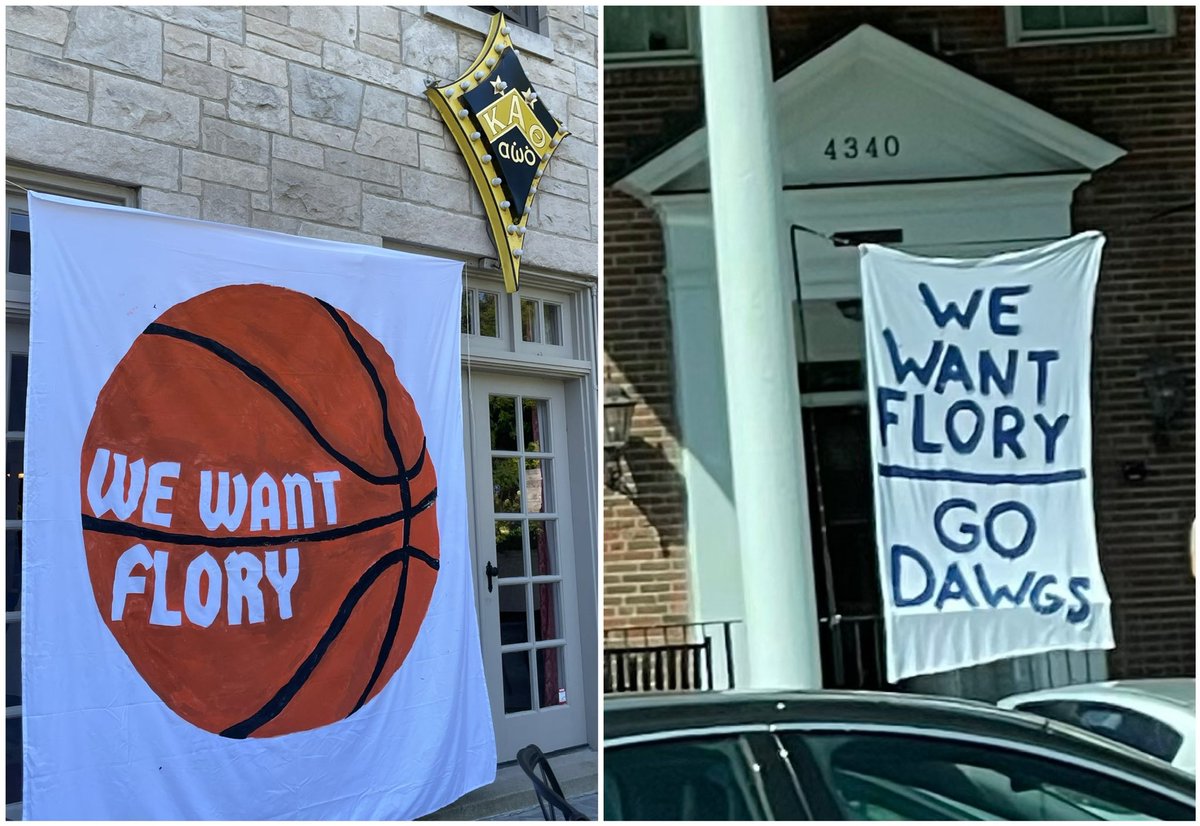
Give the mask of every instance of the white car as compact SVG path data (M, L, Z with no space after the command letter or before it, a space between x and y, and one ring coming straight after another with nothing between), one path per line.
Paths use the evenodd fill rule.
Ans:
M1122 743L1163 760L1194 776L1196 772L1196 687L1194 678L1172 678L1111 681L1060 687L1010 696L999 701L999 707L1027 712L1070 724Z

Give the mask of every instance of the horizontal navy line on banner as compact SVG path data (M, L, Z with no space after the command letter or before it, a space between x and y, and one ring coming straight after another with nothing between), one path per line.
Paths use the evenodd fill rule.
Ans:
M1082 480L1087 477L1084 469L1075 469L1049 473L1008 474L967 472L948 469L924 469L893 465L878 464L878 472L881 477L909 479L927 481L951 481L967 483L990 485L1010 484L1017 485L1044 485Z

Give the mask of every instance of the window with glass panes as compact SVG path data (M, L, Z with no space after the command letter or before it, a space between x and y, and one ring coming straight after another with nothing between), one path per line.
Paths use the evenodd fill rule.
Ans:
M545 352L564 355L572 348L570 338L573 320L570 295L540 288L525 288L513 294L506 293L497 281L493 283L468 271L462 297L461 334L472 337L471 350L479 348Z
M23 511L25 410L28 369L28 299L30 272L30 235L24 195L18 190L8 193L6 207L7 249L7 288L11 298L6 309L6 657L6 804L10 818L18 813L22 791L22 761L21 608L22 515Z
M6 275L6 541L6 812L9 819L20 818L22 793L22 724L23 702L21 675L21 588L23 495L25 471L24 456L29 349L29 301L31 278L31 240L26 191L31 190L114 204L133 205L133 193L127 189L105 184L93 184L50 173L38 173L9 167L7 172L10 184L6 191L7 270Z
M490 395L489 400L494 523L497 555L501 654L504 677L504 707L506 715L566 703L566 688L562 673L564 640L561 618L562 577L558 565L557 504L553 496L556 446L550 442L548 400L520 396Z
M1023 45L1169 36L1175 32L1172 9L1162 6L1022 6L1006 8L1010 44Z
M540 32L541 7L535 6L503 6L487 7L471 6L490 15L499 12L504 14L507 21L513 24L534 32Z
M604 47L606 61L613 62L657 61L675 59L693 59L697 54L698 28L694 9L680 6L605 6Z
M6 330L6 568L6 805L20 802L22 781L21 762L21 720L22 706L20 649L21 605L21 520L23 511L24 443L26 387L28 371L28 320L8 319ZM14 233L10 223L10 269L13 249L11 238ZM27 247L28 237L26 230L21 233ZM27 263L24 273L28 277Z
M501 338L499 311L501 291L470 286L464 287L461 326L461 333L486 338Z
M523 342L542 343L554 346L562 346L562 304L534 298L521 298L521 337Z

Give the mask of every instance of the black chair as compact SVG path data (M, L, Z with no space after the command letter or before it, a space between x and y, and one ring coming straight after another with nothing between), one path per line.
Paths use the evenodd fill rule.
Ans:
M548 760L537 745L530 744L519 751L517 755L518 763L533 785L544 820L551 821L560 819L556 815L561 814L562 820L585 821L590 819L568 802L556 778Z

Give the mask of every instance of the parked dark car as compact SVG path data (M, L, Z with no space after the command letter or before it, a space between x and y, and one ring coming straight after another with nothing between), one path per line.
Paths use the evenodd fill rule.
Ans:
M1195 820L1195 778L1127 747L1060 723L967 700L872 692L817 691L788 693L733 692L683 695L653 695L605 700L604 817L610 820L995 820Z

